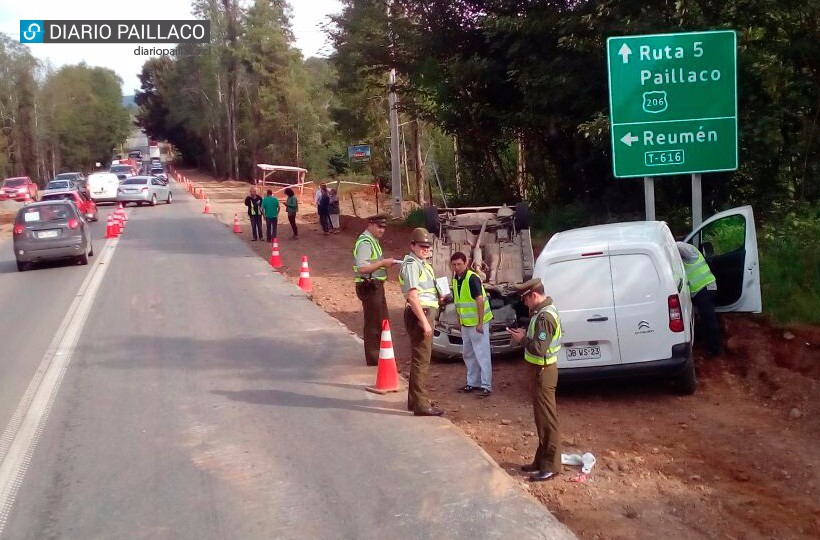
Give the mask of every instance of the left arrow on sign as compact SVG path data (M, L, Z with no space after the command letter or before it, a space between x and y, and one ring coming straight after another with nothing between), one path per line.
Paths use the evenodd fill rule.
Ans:
M631 55L633 51L631 49L626 43L624 43L619 50L617 54L621 55L623 60L624 64L628 63L629 55Z
M620 139L624 144L631 147L633 143L638 141L640 137L634 136L630 133L632 132L629 132Z

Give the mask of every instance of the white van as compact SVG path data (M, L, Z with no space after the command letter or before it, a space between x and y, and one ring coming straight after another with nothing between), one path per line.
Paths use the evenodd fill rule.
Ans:
M533 275L540 277L561 315L563 347L559 356L559 377L563 379L656 375L674 378L681 393L693 393L696 386L692 347L694 337L692 304L685 278L685 271L672 234L664 222L644 221L587 227L559 233L551 238L536 261ZM752 208L747 206L720 213L707 220L685 239L702 251L717 280L716 311L737 311L760 312L762 308L757 246Z
M96 202L117 202L117 192L119 185L119 180L116 174L108 172L99 172L88 175L87 188L91 198Z

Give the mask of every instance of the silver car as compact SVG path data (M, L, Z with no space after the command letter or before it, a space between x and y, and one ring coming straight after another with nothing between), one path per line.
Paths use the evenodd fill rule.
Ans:
M159 200L171 205L173 196L167 183L154 176L134 176L122 181L119 186L117 192L117 201L125 204L132 202L140 206L147 203L154 207Z
M20 209L15 219L13 231L13 245L18 271L26 271L32 263L49 260L64 259L73 259L80 264L88 264L88 257L94 255L89 227L74 203L64 200L33 203Z

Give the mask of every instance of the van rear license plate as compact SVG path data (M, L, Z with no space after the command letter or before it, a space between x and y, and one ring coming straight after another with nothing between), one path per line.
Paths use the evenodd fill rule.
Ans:
M38 238L44 239L45 238L54 238L58 237L59 231L55 230L50 230L46 231L42 231L38 232Z
M566 354L567 360L580 360L597 359L601 357L600 346L583 346L579 347L566 347Z

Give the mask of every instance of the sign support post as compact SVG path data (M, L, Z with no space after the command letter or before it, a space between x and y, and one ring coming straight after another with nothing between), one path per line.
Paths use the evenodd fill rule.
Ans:
M653 221L656 219L655 208L654 185L654 179L651 177L644 177L644 187L645 209L646 221Z
M701 225L702 221L702 193L701 174L697 173L691 175L692 191L692 224L694 229Z

